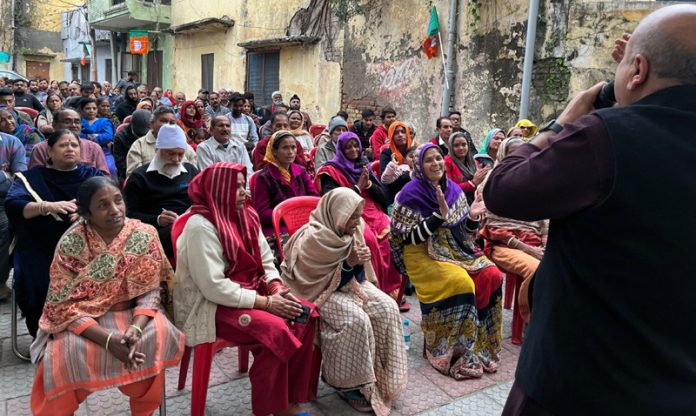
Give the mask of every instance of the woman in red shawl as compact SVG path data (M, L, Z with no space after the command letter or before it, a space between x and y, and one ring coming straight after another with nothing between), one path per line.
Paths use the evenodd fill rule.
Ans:
M179 115L177 123L184 131L186 135L188 144L196 151L197 145L194 140L196 130L200 128L205 128L205 124L202 115L197 110L194 101L185 101L179 109Z
M261 231L259 216L251 206L246 196L246 168L236 163L216 163L202 171L189 185L188 191L192 201L191 214L177 243L176 285L174 291L174 313L176 324L187 335L186 346L212 342L218 337L240 344L249 345L255 359L249 373L252 386L252 410L255 415L296 415L303 414L297 403L306 402L315 398L318 380L312 378L312 369L316 314L314 305L297 299L284 287L274 266L272 252Z

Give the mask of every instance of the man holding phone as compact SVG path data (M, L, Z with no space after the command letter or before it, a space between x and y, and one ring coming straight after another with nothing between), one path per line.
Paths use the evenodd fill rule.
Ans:
M487 208L497 215L527 221L551 218L548 245L532 286L531 320L504 415L550 415L625 414L696 415L696 316L693 311L693 295L696 291L696 261L693 255L693 240L696 233L696 188L693 171L696 161L696 145L692 132L696 119L696 6L683 4L664 7L645 18L630 37L619 39L613 54L620 61L614 78L617 106L596 111L593 105L603 84L598 84L576 96L557 119L504 160L492 172L483 193ZM662 160L670 160L670 175L657 175L649 167Z

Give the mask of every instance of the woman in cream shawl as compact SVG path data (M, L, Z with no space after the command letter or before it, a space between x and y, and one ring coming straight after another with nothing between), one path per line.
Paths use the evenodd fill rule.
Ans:
M370 261L370 254L363 237L364 223L361 218L364 200L349 188L337 188L323 196L308 223L295 233L284 247L284 261L281 266L283 280L294 293L316 304L323 323L320 335L323 359L322 372L327 383L339 390L339 394L358 411L374 411L377 416L389 414L392 401L397 398L407 381L406 354L403 341L402 326L397 305L391 298L376 287L376 279Z

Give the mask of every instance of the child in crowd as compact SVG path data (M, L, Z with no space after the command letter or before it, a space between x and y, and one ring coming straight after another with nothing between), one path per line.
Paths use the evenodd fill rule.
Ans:
M383 173L382 172L381 180L383 184L390 184L400 177L404 174L410 174L413 169L414 157L416 146L413 146L408 149L405 159L406 163L401 165L397 164L396 157L395 155L392 155L392 159L387 165Z
M210 136L209 132L205 129L201 128L199 128L194 131L193 138L193 142L194 142L196 146L208 139Z

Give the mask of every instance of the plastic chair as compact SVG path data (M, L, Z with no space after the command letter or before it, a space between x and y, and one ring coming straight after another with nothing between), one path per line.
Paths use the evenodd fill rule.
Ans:
M312 163L316 163L314 161L315 155L318 149L318 147L314 147L310 150L309 155L309 157L312 162Z
M323 132L326 127L326 125L322 124L314 124L310 127L309 132L310 134L313 138L319 135Z
M123 124L129 124L132 118L132 115L128 115L130 116L125 117L122 123Z
M511 304L514 305L512 310L513 314L512 325L512 335L511 342L515 345L522 345L522 340L523 330L525 325L519 310L519 292L523 279L519 276L506 271L505 272L505 286L504 309L510 309Z
M24 361L30 361L30 357L21 353L18 347L18 331L17 312L16 293L13 287L11 294L11 328L12 350L15 356L20 359Z
M381 182L381 177L382 175L380 167L380 161L374 161L370 163L370 166L371 170L378 180Z
M116 129L116 133L120 132L121 131L129 125L129 123L121 123Z
M38 116L39 112L36 110L32 108L26 107L15 107L15 110L18 111L28 114L32 119L33 120Z
M282 253L282 244L280 234L280 225L282 219L290 236L303 225L308 222L310 213L316 208L321 198L313 196L300 196L287 199L279 204L273 209L272 220L276 236L278 246L279 258L281 262L283 258Z

